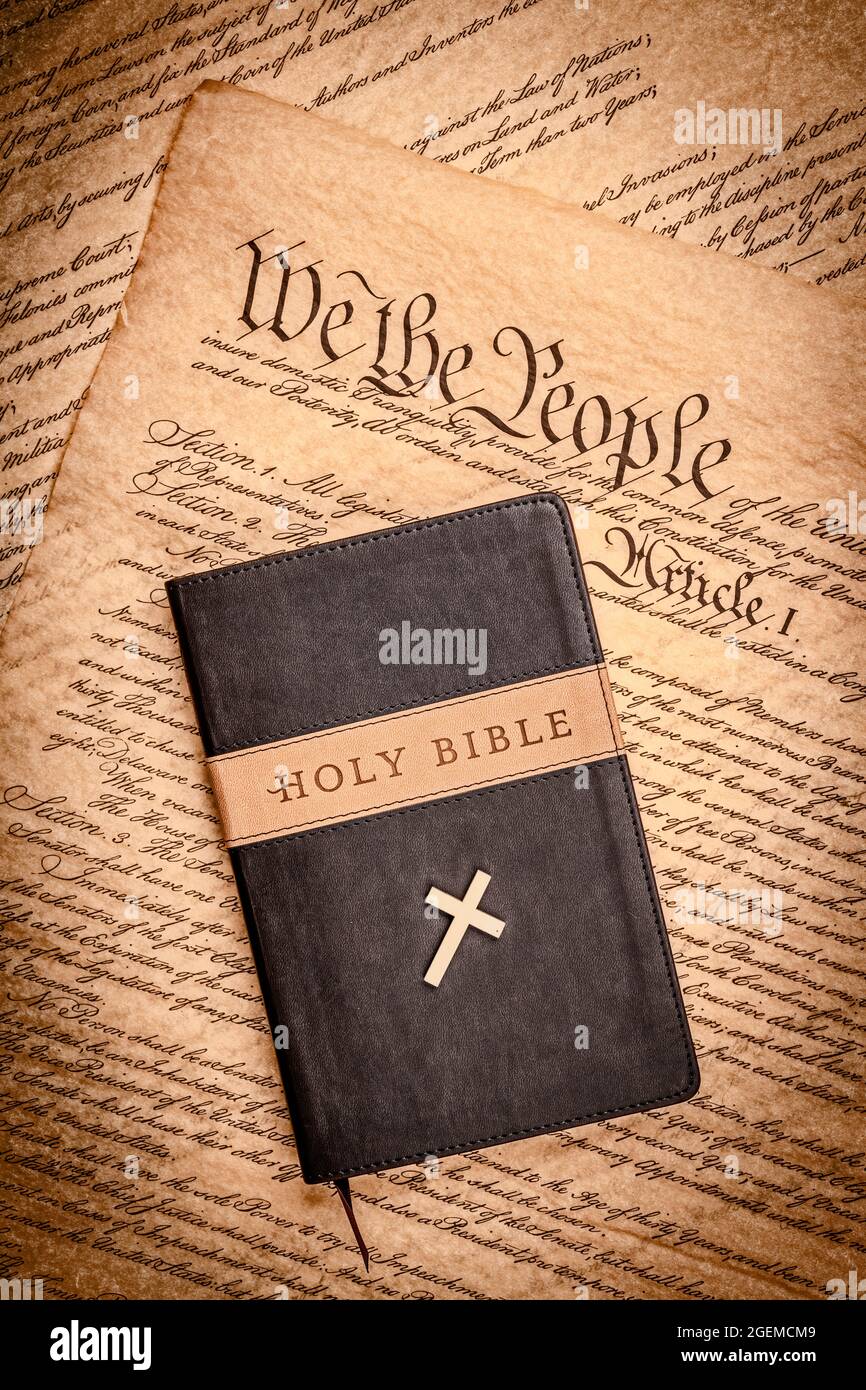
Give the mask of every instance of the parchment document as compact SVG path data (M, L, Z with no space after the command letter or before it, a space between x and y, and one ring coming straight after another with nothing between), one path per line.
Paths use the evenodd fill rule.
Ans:
M817 1298L864 1261L864 729L863 314L853 301L698 248L671 245L537 195L453 171L263 97L207 83L189 108L127 298L65 458L48 521L3 639L2 850L5 1082L2 1188L5 1269L45 1279L45 1297L340 1298ZM334 1191L301 1181L288 1114L162 586L168 577L550 487L564 495L575 522L703 1072L702 1092L689 1104L356 1181L354 1201L373 1257L365 1274Z
M260 91L387 138L431 160L536 189L670 239L697 243L860 296L866 283L866 103L863 87L864 10L860 2L757 5L748 0L641 6L630 0L504 0L487 9L475 0L260 0L145 0L131 7L108 0L8 1L0 10L0 502L0 619L11 604L33 546L42 534L43 510L58 463L132 273L173 134L194 88L206 78Z

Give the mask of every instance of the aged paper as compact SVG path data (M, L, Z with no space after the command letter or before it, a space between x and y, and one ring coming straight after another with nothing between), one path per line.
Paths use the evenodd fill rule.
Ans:
M855 302L700 249L673 246L539 196L448 170L268 99L207 83L185 117L127 300L65 458L46 529L4 636L2 809L5 1080L3 1178L5 1268L45 1279L46 1297L356 1298L817 1298L864 1259L863 1050L864 541L859 526L864 418L862 313ZM690 1104L357 1181L355 1202L373 1257L365 1274L333 1191L302 1184L273 1052L163 591L167 577L553 486L573 513L702 1068L702 1092Z
M5 514L0 531L0 622L42 529L42 512L64 445L128 284L177 122L195 87L206 78L260 91L390 139L432 160L530 187L671 239L691 241L859 295L866 280L866 109L862 88L863 6L850 0L816 6L695 3L648 7L621 0L505 0L487 10L475 0L312 0L195 0L147 0L138 4L27 1L0 6L0 459Z

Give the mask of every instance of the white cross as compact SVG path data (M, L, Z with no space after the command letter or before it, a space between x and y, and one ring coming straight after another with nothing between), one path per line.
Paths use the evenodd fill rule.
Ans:
M425 983L438 987L460 944L466 931L470 926L481 930L498 940L506 923L479 909L478 905L490 882L490 874L477 870L463 900L458 899L434 887L429 892L425 901L447 915L451 916L452 920L424 977Z

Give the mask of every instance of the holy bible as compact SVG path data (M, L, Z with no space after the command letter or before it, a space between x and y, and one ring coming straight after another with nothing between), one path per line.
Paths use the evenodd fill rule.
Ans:
M256 959L306 1182L346 1184L347 1178L684 1101L696 1092L700 1078L568 509L557 495L543 493L172 580L168 592L217 802Z

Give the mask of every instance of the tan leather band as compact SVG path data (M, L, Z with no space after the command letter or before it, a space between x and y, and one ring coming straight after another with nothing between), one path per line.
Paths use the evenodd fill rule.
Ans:
M217 756L208 761L227 845L234 847L264 841L567 767L578 767L618 753L623 748L605 667L592 666L493 689Z

